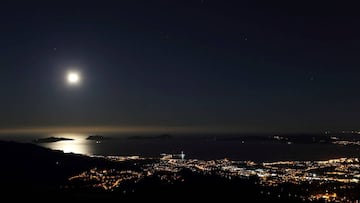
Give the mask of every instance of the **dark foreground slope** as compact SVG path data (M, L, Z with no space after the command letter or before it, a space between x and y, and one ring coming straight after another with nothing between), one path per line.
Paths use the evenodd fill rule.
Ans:
M23 194L27 198L43 198L60 194L61 192L61 186L65 184L68 178L73 175L94 167L122 167L117 163L111 162L104 159L96 158L75 154L70 154L41 147L33 144L12 142L4 141L0 141L0 162L1 166L0 170L1 186L1 193L12 198L23 198Z

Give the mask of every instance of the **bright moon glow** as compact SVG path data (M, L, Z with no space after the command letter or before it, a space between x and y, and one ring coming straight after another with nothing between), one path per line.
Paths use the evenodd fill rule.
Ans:
M75 72L69 72L67 75L67 80L69 84L78 84L80 81L80 77L79 73Z

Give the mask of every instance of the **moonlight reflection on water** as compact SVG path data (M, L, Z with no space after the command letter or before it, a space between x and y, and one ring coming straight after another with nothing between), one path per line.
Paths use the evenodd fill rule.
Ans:
M60 150L66 153L73 153L89 155L91 154L91 145L89 145L85 135L79 134L58 134L52 136L56 137L71 138L74 140L58 141L59 142L45 143L41 144L42 146L56 150Z

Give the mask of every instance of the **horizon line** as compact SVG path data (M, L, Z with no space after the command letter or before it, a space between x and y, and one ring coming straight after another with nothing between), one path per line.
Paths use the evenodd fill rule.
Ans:
M75 126L77 127L71 126L35 126L33 127L16 127L0 128L0 134L13 134L22 133L26 134L39 133L96 133L153 133L197 133L223 132L225 131L232 132L239 132L235 129L216 128L210 127L201 127L167 126Z
M230 126L221 126L217 127L211 126L153 126L140 125L138 126L133 125L125 126L108 126L106 125L98 126L42 126L20 127L14 127L0 128L0 134L33 134L37 133L41 134L58 133L229 133L254 134L259 133L257 134L265 133L269 134L296 133L294 132L258 131L240 129L240 127ZM316 133L314 132L303 132L299 131L298 133Z

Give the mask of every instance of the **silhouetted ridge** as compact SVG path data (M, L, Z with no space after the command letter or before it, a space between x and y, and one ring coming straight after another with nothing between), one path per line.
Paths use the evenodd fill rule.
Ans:
M26 143L21 143L5 141L0 141L0 153L1 171L0 175L2 186L6 185L6 190L13 191L21 191L32 192L41 191L42 193L48 191L54 191L71 176L93 167L111 166L116 163L99 158L94 158L82 155L70 153L64 153L60 151L48 149L34 144Z

